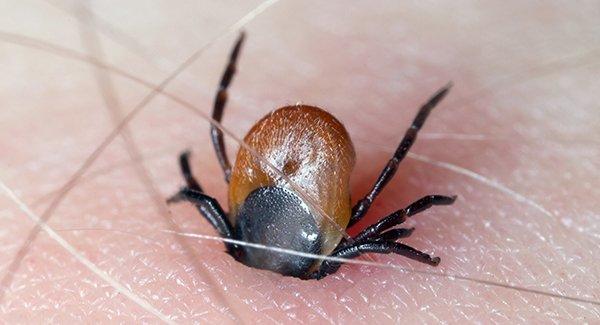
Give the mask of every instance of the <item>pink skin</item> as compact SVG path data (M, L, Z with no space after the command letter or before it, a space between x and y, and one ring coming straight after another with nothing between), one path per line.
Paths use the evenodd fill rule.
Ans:
M456 84L447 99L432 113L416 145L396 176L361 223L350 234L428 193L456 194L460 197L453 207L436 207L406 222L417 230L404 242L443 258L437 269L396 256L374 256L363 258L404 268L450 274L600 302L600 265L596 255L600 244L600 172L600 118L596 96L599 86L597 4L554 4L451 2L400 4L394 0L371 3L281 1L251 21L223 125L240 138L256 120L274 108L299 101L328 109L344 123L356 144L358 162L351 182L354 200L369 189L422 102L450 79ZM170 206L172 223L152 198L149 183L139 181L145 167L163 199L183 185L176 162L178 152L191 147L195 172L205 189L226 206L226 186L208 138L208 122L159 95L129 126L136 150L120 138L111 144L53 213L48 224L100 268L176 322L268 323L293 321L346 323L439 322L598 322L600 306L467 281L369 266L347 265L323 281L304 281L246 267L226 256L221 243L185 238L160 231L166 229L212 235L216 234L189 204ZM3 33L0 44L0 166L0 179L15 191L36 213L41 214L59 189L114 127L114 108L123 116L149 92L148 88L81 63L43 51L7 43ZM0 318L5 322L159 322L158 318L115 290L42 232L27 249L0 302ZM93 11L106 22L124 31L152 52L146 53L169 70L260 3L256 1L242 4L188 3L168 8L169 3L102 3ZM135 44L106 33L106 24L95 30L57 7L36 1L3 6L0 31L25 35L83 52L158 85L167 74L131 52ZM230 35L213 44L166 89L207 112L234 36ZM34 225L6 196L0 196L0 275L4 278ZM131 163L128 153L142 152L143 164ZM238 145L230 138L226 139L232 160Z

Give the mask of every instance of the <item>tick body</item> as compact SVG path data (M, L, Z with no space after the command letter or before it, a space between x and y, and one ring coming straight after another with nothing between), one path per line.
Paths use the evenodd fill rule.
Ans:
M388 162L371 191L355 205L351 205L349 182L355 162L355 153L352 142L344 126L332 115L317 107L302 105L286 106L273 111L255 124L243 140L254 152L243 147L239 149L233 169L225 152L223 136L218 128L211 126L211 137L218 158L229 186L229 210L226 214L217 201L206 195L192 174L189 164L189 153L185 152L180 157L180 164L187 186L168 200L170 203L183 200L195 204L199 211L223 237L301 252L347 258L354 258L365 253L395 253L434 266L439 263L439 259L396 241L410 235L414 229L397 228L405 219L434 205L446 205L454 203L455 197L436 195L427 196L387 216L349 240L344 239L341 230L352 226L363 217L378 194L392 178L400 162L405 156L429 113L448 91L448 86L438 91L420 110L392 158ZM337 271L342 263L314 259L232 244L226 244L227 251L237 260L247 265L305 279L319 279ZM214 102L213 119L221 120L227 96L227 89L235 72L237 59L244 39L243 33L235 44Z

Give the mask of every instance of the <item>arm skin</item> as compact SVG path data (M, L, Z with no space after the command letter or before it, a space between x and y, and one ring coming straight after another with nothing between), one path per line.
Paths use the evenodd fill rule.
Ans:
M396 146L420 103L451 79L455 87L427 121L408 159L353 233L428 193L460 196L452 207L436 207L409 220L407 227L417 227L406 243L443 259L436 269L396 256L372 256L373 260L406 268L452 274L592 300L600 302L600 267L598 260L600 213L600 119L597 92L600 87L598 3L495 1L409 3L390 1L348 4L344 1L312 2L282 0L247 25L248 38L222 123L241 138L255 121L275 107L300 101L326 108L344 122L354 140L358 158L352 186L354 200L366 193ZM368 323L509 322L596 322L600 316L600 306L465 281L358 265L344 265L337 274L320 281L303 281L245 267L226 254L222 243L182 238L159 230L170 229L213 235L217 233L188 205L172 206L171 223L156 206L139 166L146 168L162 199L182 186L176 155L186 148L192 148L194 170L204 189L226 206L226 188L209 139L209 123L160 96L130 124L131 141L115 140L54 212L48 224L98 266L176 322L250 323L299 322ZM115 125L109 106L125 115L149 90L121 77L110 76L88 65L34 49L0 42L0 178L39 214L49 205L48 194L62 186ZM238 4L215 2L187 2L168 8L169 2L98 3L93 12L133 38L126 50L115 37L87 28L66 12L44 2L32 1L3 5L0 30L30 36L79 51L111 63L156 84L168 75L130 51L140 43L156 61L166 58L168 70L217 35L259 3L250 1ZM159 322L156 318L89 271L42 232L27 249L0 303L0 319L4 322ZM229 36L211 45L167 90L208 112L233 36ZM8 198L0 195L0 276L4 277L34 225ZM143 157L143 164L132 163L127 151L132 142ZM230 138L226 140L232 158L237 146Z

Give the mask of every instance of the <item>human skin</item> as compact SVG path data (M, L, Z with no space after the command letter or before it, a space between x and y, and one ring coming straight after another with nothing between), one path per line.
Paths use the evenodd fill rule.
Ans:
M358 161L350 184L354 201L366 193L389 158L421 103L450 80L455 84L447 98L433 111L410 155L361 223L347 232L351 234L428 193L459 195L454 206L432 208L405 223L417 230L403 242L443 259L436 269L398 256L370 255L360 258L404 269L349 264L322 281L305 281L247 267L234 261L219 242L182 237L162 230L217 235L207 222L187 203L167 207L162 202L183 184L177 165L177 154L188 147L193 153L193 171L207 192L227 207L227 189L209 139L209 121L160 94L129 123L122 136L111 142L50 215L47 224L101 270L175 322L256 323L437 323L444 322L525 323L536 322L593 323L600 322L600 264L596 255L600 242L600 150L600 116L595 94L600 87L598 2L470 2L402 3L395 1L361 2L314 2L281 0L245 25L247 35L222 125L240 139L255 121L274 108L299 102L323 107L344 123L354 141ZM15 44L15 34L58 45L97 59L157 85L186 58L209 42L210 46L164 90L207 113L236 32L214 40L260 3L164 2L93 3L92 14L70 3L34 1L2 4L0 22L0 178L40 217L62 187L121 120L152 90L121 75L52 51ZM0 196L0 273L2 284L0 318L4 323L160 322L159 318L121 293L71 255L44 232L35 232L35 225L7 195ZM229 136L226 140L232 160L239 145ZM525 288L565 297L526 292Z

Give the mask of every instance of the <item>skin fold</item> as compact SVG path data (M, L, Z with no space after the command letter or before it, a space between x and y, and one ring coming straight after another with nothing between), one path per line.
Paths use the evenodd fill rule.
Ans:
M351 181L353 201L366 193L395 149L421 103L450 80L455 84L447 98L433 111L410 154L364 220L349 231L350 235L427 194L459 195L453 207L435 207L408 220L405 226L417 228L405 243L442 258L437 269L397 256L368 255L360 260L395 265L403 269L438 273L434 275L363 265L344 265L337 273L320 281L305 281L243 266L225 253L222 243L178 236L162 230L217 235L189 204L165 205L163 200L184 184L177 166L177 154L191 148L193 169L205 191L227 206L227 188L209 139L209 123L198 114L161 95L153 99L104 150L58 205L51 205L59 190L114 128L151 90L137 82L97 66L101 60L156 86L198 49L202 53L164 89L209 114L220 75L237 32L229 28L262 2L163 1L49 2L33 1L0 3L0 178L39 216L52 207L47 224L105 273L176 323L474 323L594 323L600 320L600 264L596 255L600 244L600 118L597 94L600 84L599 2L416 2L279 1L246 23L247 38L229 96L222 125L240 139L259 118L275 108L300 102L325 108L343 122L355 144L358 159ZM160 318L121 293L73 257L44 232L35 233L35 224L6 196L0 194L0 319L3 323L160 322ZM226 136L227 148L233 160L239 144ZM83 55L75 58L49 43ZM556 297L528 292L521 289L543 291ZM477 279L508 286L492 286Z

